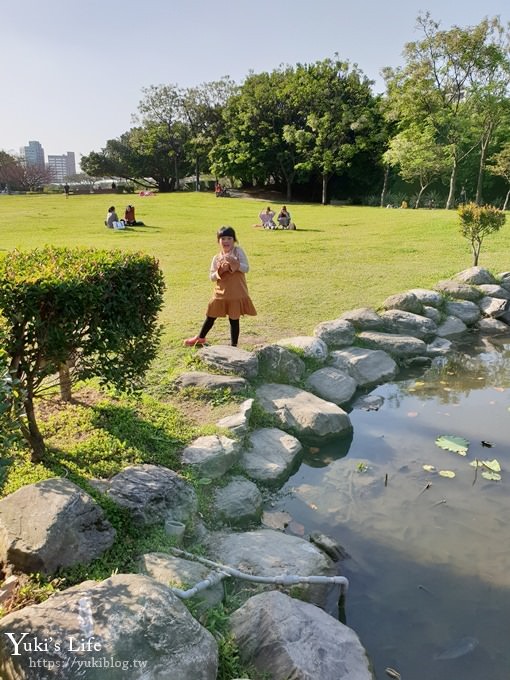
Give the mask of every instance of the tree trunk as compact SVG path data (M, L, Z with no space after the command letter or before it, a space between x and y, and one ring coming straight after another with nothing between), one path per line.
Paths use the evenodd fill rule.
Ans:
M504 204L502 210L504 211L507 209L509 201L510 195L510 189L509 189L506 195Z
M421 187L415 203L415 209L418 209L421 199L422 195L426 188L427 188L428 184L426 185Z
M71 381L69 363L66 362L60 365L59 370L59 379L60 391L61 399L66 402L70 402L72 398Z
M322 205L326 205L327 203L327 188L329 180L329 176L325 173L323 173L322 176Z
M179 166L177 157L175 157L174 160L174 165L175 185L175 190L179 190L180 186L179 177Z
M386 195L388 187L389 179L390 167L389 165L385 165L385 169L384 176L383 185L381 193L380 203L380 207L384 207L385 203Z
M287 179L286 186L286 202L289 203L292 201L292 183L291 181Z
M196 184L196 191L200 191L200 165L199 156L197 155L195 163Z
M475 202L477 205L481 205L482 201L483 178L483 174L484 170L489 138L482 140L480 156L480 161L478 174L476 195Z
M457 161L455 158L450 177L449 189L449 193L445 207L446 210L452 209L456 206L454 205L455 201L455 193L457 174Z
M25 411L27 419L28 428L23 428L23 433L32 451L31 457L32 463L39 463L43 459L45 452L45 447L43 438L40 432L36 421L32 397L27 397L24 402Z

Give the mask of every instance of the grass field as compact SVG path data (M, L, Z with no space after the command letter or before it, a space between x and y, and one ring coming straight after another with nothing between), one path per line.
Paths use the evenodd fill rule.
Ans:
M0 196L0 250L37 248L47 244L136 250L153 254L159 259L168 286L161 321L164 327L161 352L148 375L145 394L132 397L99 391L95 383L82 387L72 405L60 402L55 394L37 404L38 418L47 447L45 460L34 466L23 441L0 453L0 497L25 485L52 476L64 475L93 495L117 530L117 539L111 549L90 565L79 565L65 571L59 584L35 577L20 589L9 606L17 607L44 600L55 590L89 578L104 579L114 571L127 572L135 570L140 553L167 551L170 540L159 526L139 532L120 509L88 483L91 477L108 478L129 464L152 463L180 470L196 488L203 516L214 522L209 507L215 485L203 486L187 470L181 470L180 451L197 436L217 431L214 425L218 418L234 411L233 398L231 394L174 394L171 377L197 359L199 352L182 347L182 338L198 332L212 287L207 275L211 259L217 250L215 231L223 224L232 224L250 260L249 287L259 315L242 321L240 346L246 348L289 335L311 334L318 323L338 317L343 311L362 306L378 307L388 295L413 287L426 287L472 265L469 245L460 237L457 213L438 210L404 210L295 204L289 206L298 231L268 231L252 228L265 201L238 198L216 199L213 195L188 193L141 198L137 196ZM510 268L510 230L506 227L485 242L480 263L496 273ZM133 202L146 226L120 231L107 230L103 224L108 206L114 203L122 216L125 204ZM222 633L220 640L220 678L247 676L248 672L237 664L237 652ZM208 338L214 343L228 342L228 323L220 319ZM214 633L214 621L202 621ZM224 609L213 614L226 621ZM0 617L9 610L0 606Z
M362 306L379 306L386 296L412 287L426 287L472 265L468 244L460 235L456 211L430 210L404 210L292 203L289 207L298 228L296 232L259 230L252 227L266 201L240 198L218 199L212 194L183 193L143 197L126 195L38 196L0 196L1 250L39 247L47 244L140 250L155 255L159 260L167 282L165 305L161 318L164 328L162 357L167 369L178 365L185 351L181 346L182 338L195 334L199 329L211 291L208 273L210 261L216 250L215 231L222 223L233 226L249 258L251 269L248 278L250 292L259 316L242 319L240 346L247 348L288 335L311 334L316 323L338 317L343 311ZM480 264L495 272L510 268L510 230L505 226L499 234L488 238L482 249ZM103 224L108 206L114 203L120 216L129 202L136 204L137 218L147 225L120 232L108 231ZM220 319L209 336L212 343L228 342L228 324Z

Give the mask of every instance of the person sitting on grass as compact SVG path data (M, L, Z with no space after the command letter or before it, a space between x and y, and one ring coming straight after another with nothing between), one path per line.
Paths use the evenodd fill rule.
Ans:
M287 229L289 227L291 220L291 216L285 205L284 205L278 215L277 219L278 223L283 229Z
M144 222L136 221L135 214L135 209L133 205L128 205L125 210L124 221L127 226L144 226Z
M259 218L262 223L253 226L261 226L265 229L276 229L276 224L273 218L274 218L275 212L271 210L269 205L267 208L259 213Z

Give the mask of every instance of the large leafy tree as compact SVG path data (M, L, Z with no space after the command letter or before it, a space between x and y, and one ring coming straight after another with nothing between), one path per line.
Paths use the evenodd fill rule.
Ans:
M46 168L37 166L26 162L23 158L11 155L3 151L0 151L0 183L13 190L30 191L38 190L47 184L51 183L53 178L51 171Z
M494 175L499 176L506 180L508 189L506 195L503 207L503 210L506 210L508 206L510 197L510 140L495 154L489 159L488 170Z
M449 167L448 148L437 144L434 138L434 130L430 125L421 129L412 125L392 138L388 151L384 154L385 160L389 165L398 167L399 173L404 180L410 182L418 181L420 187L414 207L418 208L424 192L431 183Z
M319 174L322 185L322 204L328 201L327 190L329 181L334 174L340 174L349 168L355 156L369 147L373 129L377 118L376 101L371 92L371 83L356 66L337 60L327 59L312 65L298 66L296 70L297 86L306 108L306 123L303 129L297 131L298 148L307 158L296 166Z
M484 20L474 27L461 28L456 26L448 30L440 30L440 26L427 14L418 17L418 27L422 33L423 39L406 44L404 52L405 66L397 69L385 69L385 74L389 104L387 109L389 116L398 121L400 129L413 125L432 125L436 131L435 136L436 142L448 146L451 161L448 199L446 203L447 208L453 208L458 173L461 162L480 145L483 134L482 129L474 125L476 117L487 98L493 83L499 72L495 64L501 64L504 54L498 46L498 20Z

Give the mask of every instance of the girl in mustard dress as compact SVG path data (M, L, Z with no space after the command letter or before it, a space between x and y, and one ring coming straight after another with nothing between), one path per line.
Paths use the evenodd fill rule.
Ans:
M237 239L234 228L227 226L222 226L217 233L217 239L221 251L213 257L210 270L210 279L215 282L214 293L208 305L205 320L199 335L186 339L183 345L190 346L205 345L207 334L214 324L216 318L228 316L230 325L231 345L237 346L240 330L239 319L241 315L257 315L256 310L249 296L245 275L249 270L248 260L243 250L237 244Z

